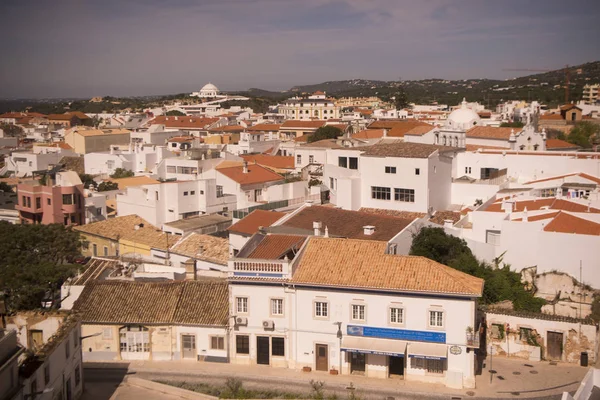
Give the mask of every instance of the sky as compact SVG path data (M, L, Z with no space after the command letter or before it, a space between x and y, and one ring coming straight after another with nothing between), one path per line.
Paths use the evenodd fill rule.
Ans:
M510 72L503 69L554 69L600 59L600 0L355 0L0 0L0 34L3 42L0 60L0 98L32 98L153 95L196 91L210 81L222 90L243 90L254 87L272 90L285 90L295 85L356 78L386 80L494 78L501 79L531 74L527 72Z

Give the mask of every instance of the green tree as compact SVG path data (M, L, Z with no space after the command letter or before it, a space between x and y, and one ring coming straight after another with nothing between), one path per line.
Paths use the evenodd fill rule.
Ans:
M11 124L0 124L0 128L4 133L5 136L10 137L20 137L24 136L24 134L23 129L19 126Z
M516 128L520 128L524 127L524 126L523 122L518 121L514 121L512 122L504 122L500 124L500 127L507 127Z
M84 188L88 189L90 186L91 185L96 188L97 184L94 180L92 175L88 174L79 174L79 178L80 178L84 186Z
M576 124L571 130L567 137L568 142L579 146L585 148L591 147L590 139L593 135L597 134L600 130L600 125L594 123L589 121L581 121Z
M548 129L546 130L547 138L550 139L556 139L565 140L566 138L565 133L557 129Z
M342 131L338 128L334 126L324 126L317 129L315 133L311 135L307 138L307 142L310 143L326 139L334 139L342 135Z
M468 274L482 278L485 282L482 297L482 304L490 304L505 300L513 301L514 310L519 310L535 312L540 312L542 307L545 303L544 299L536 298L532 292L526 290L521 282L521 275L511 270L509 265L490 265L480 261L474 256L464 240L445 233L442 228L431 228L427 227L420 230L413 238L413 242L410 251L411 255L423 256ZM501 257L497 260L497 264L502 264Z
M403 88L399 88L399 90L395 93L394 98L394 104L397 110L400 110L405 108L409 106L408 97L407 93L406 92Z
M130 170L128 170L121 168L116 168L114 172L110 177L114 179L125 178L134 176L134 172Z
M12 187L5 182L0 182L0 192L4 192L6 193L13 192L13 187Z
M7 297L7 304L10 311L36 309L41 307L41 300L48 289L58 291L63 282L69 277L73 276L78 268L70 263L79 255L82 243L78 232L66 228L61 224L39 225L13 225L1 220L0 225L0 278L0 288Z
M170 110L164 115L171 116L184 116L187 115L177 110Z
M116 190L118 189L118 184L114 182L107 181L103 181L105 182L100 183L97 188L98 192L100 192Z

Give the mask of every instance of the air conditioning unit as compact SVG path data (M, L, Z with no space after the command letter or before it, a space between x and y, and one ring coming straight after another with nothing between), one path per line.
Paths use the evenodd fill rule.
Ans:
M266 320L264 321L263 322L263 328L266 329L274 329L274 321L270 320Z
M248 320L247 317L236 317L235 320L236 325L240 325L245 326L248 324Z

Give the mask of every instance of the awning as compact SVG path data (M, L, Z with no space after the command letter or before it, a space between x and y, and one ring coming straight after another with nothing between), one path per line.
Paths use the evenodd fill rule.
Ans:
M353 336L345 336L342 341L341 351L354 352L368 354L388 355L389 356L404 357L407 342L398 340L361 337Z
M408 350L409 357L415 358L419 358L439 360L447 358L447 345L443 344L421 343L411 343Z

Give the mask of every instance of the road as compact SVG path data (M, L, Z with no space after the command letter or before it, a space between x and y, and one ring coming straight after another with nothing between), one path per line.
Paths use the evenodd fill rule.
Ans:
M128 370L127 364L119 364L112 368L102 368L84 367L85 390L82 400L108 400L114 393L126 375L134 375L142 379L164 381L170 381L201 382L214 385L224 385L225 378L221 376L214 376L204 373L191 373L167 371L161 373L140 370L132 371ZM456 400L465 400L471 398L486 400L499 400L499 397L489 398L451 395L447 394L431 393L426 394L406 393L388 388L379 388L373 387L355 391L360 399L392 400L433 399ZM243 382L245 389L268 389L309 394L311 388L306 382L283 381L275 377L238 376ZM327 386L325 395L336 393L339 399L347 398L349 390L348 391L345 384ZM507 394L505 399L526 398L532 400L557 400L562 399L560 395L536 397L529 397L530 394L523 393L519 395Z

